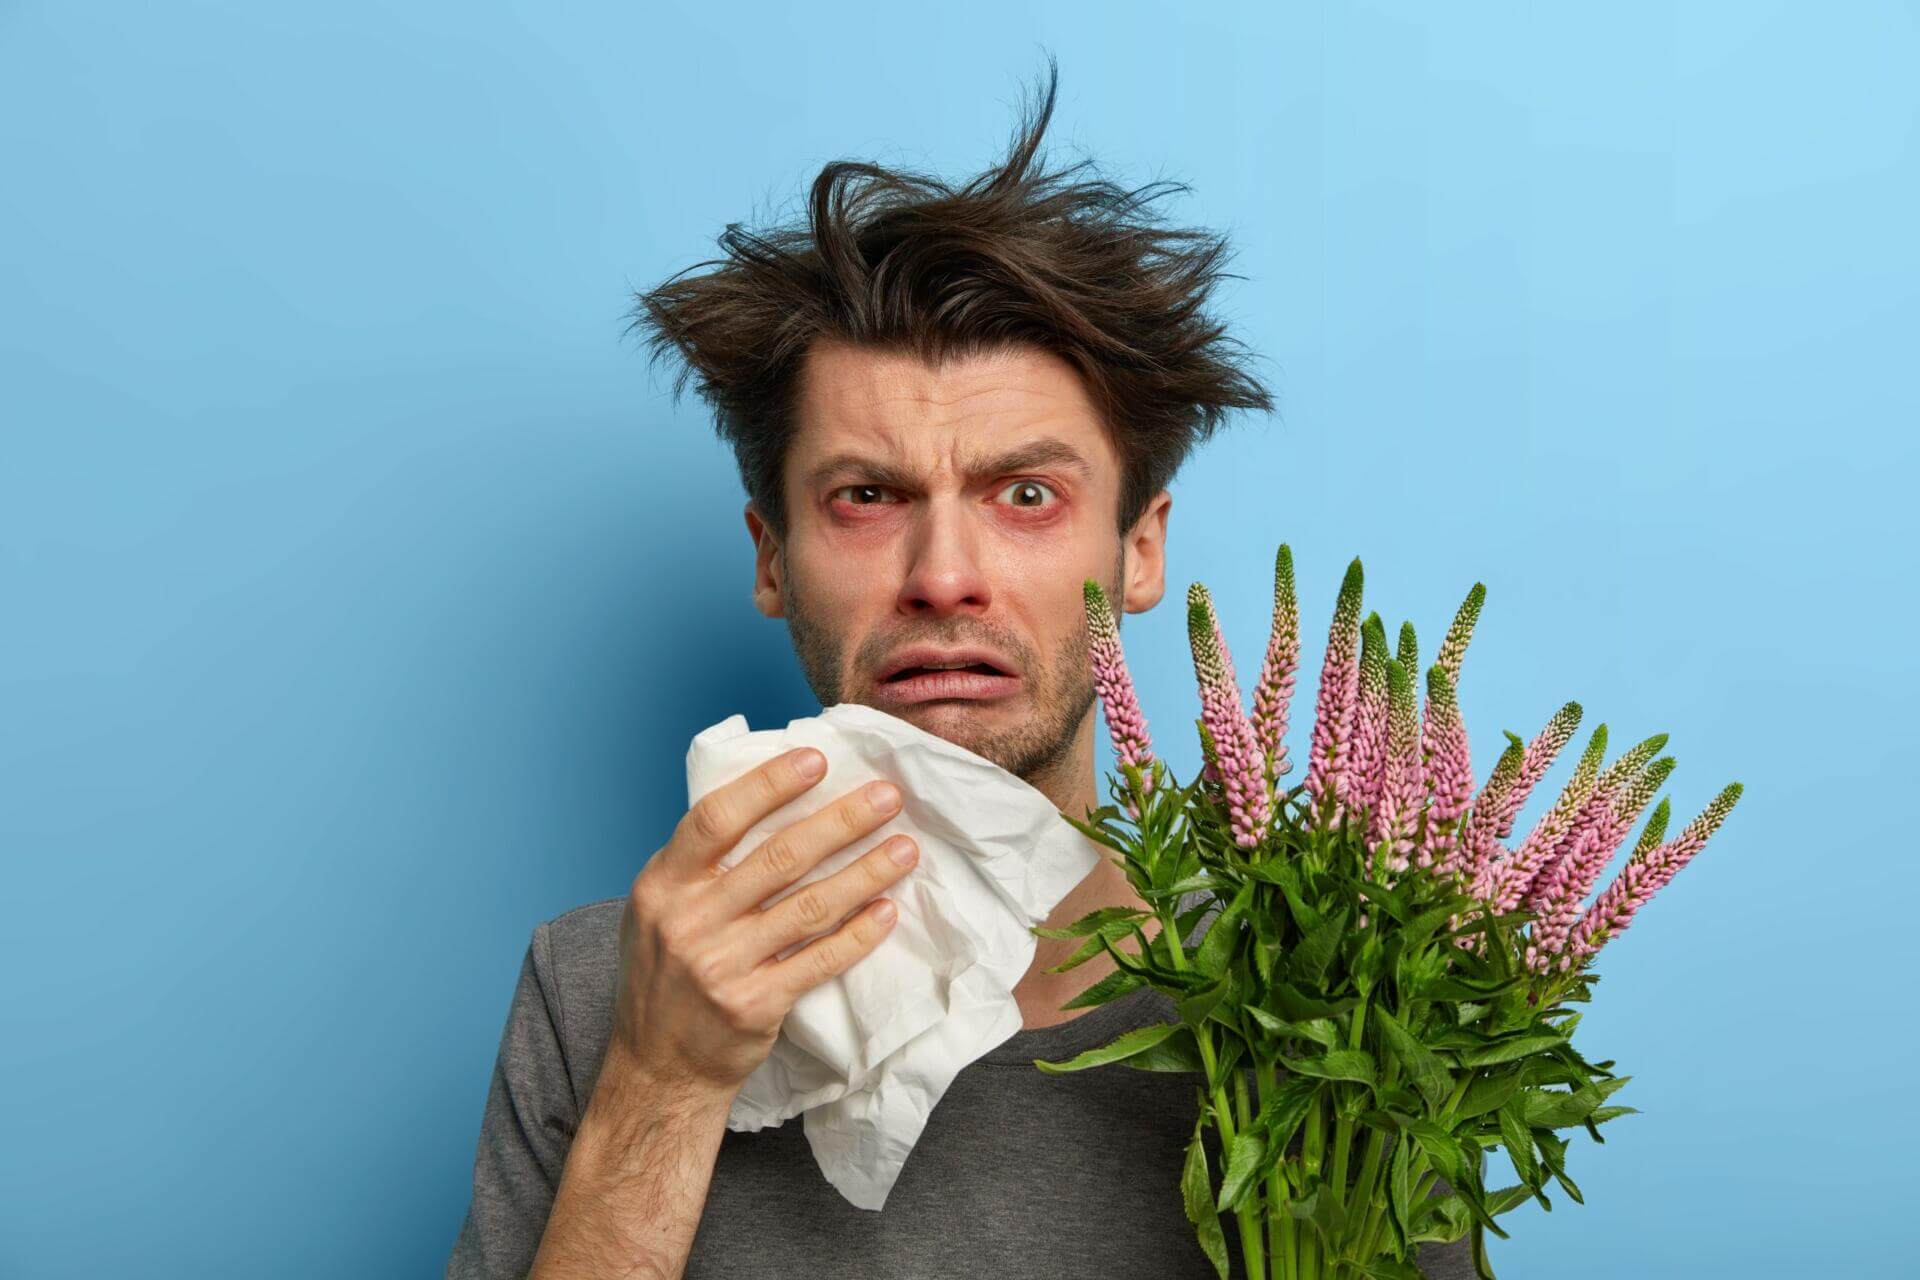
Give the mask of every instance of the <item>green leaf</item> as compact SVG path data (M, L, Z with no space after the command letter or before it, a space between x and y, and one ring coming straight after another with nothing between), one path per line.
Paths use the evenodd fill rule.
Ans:
M1162 1023L1135 1028L1125 1032L1106 1045L1087 1050L1070 1059L1060 1062L1035 1059L1034 1066L1053 1074L1061 1074L1120 1061L1153 1047L1184 1028L1178 1023Z
M1443 1105L1450 1089L1451 1077L1447 1066L1387 1010L1383 1008L1375 1010L1375 1024L1382 1032L1389 1048L1407 1071L1412 1082L1426 1100L1430 1108L1436 1111Z
M1463 1190L1472 1180L1468 1171L1465 1152L1459 1140L1438 1124L1427 1120L1417 1120L1406 1127L1427 1155L1430 1163L1443 1174L1457 1190Z
M1184 1024L1196 1028L1201 1025L1230 989L1231 983L1228 976L1223 975L1211 985L1176 1001L1176 1008Z
M1120 1061L1120 1065L1133 1069L1160 1072L1190 1072L1204 1075L1205 1067L1191 1030L1182 1025L1176 1034L1159 1043Z
M1362 881L1356 887L1366 897L1380 906L1395 922L1404 926L1407 921L1407 908L1404 889L1398 886L1390 889L1375 883Z
M1608 1106L1596 1108L1587 1119L1592 1124L1597 1125L1626 1114L1639 1114L1639 1109L1628 1106Z
M1123 971L1116 970L1097 981L1060 1007L1066 1009L1097 1006L1146 985L1146 980L1141 976Z
M1114 829L1104 824L1091 825L1062 812L1061 817L1090 839L1123 854L1131 861L1138 862L1138 844L1116 833Z
M1241 934L1240 923L1252 898L1253 884L1243 884L1227 907L1208 926L1206 935L1194 957L1194 967L1211 978L1225 972L1228 959Z
M1394 1141L1389 1167L1387 1207L1389 1220L1401 1253L1406 1250L1411 1206L1411 1187L1410 1150L1413 1144L1403 1135Z
M1502 1141L1517 1174L1528 1188L1538 1188L1544 1179L1534 1152L1533 1136L1524 1118L1524 1104L1517 1097L1499 1109L1498 1120Z
M1346 933L1348 912L1344 904L1335 914L1309 933L1293 950L1288 961L1288 975L1294 982L1310 988L1320 984Z
M1192 970L1173 970L1150 959L1144 959L1139 955L1125 953L1103 934L1096 934L1104 949L1114 958L1116 965L1121 971L1137 974L1152 981L1157 986L1183 991L1192 991L1206 984L1205 977Z
M1371 1086L1378 1076L1375 1061L1371 1054L1362 1049L1337 1049L1313 1057L1295 1060L1282 1056L1279 1061L1293 1074L1332 1080L1349 1081Z
M1357 995L1329 1001L1304 991L1288 983L1276 983L1269 990L1270 1001L1284 1018L1295 1023L1320 1018L1335 1018L1359 1004Z
M1250 1129L1236 1134L1230 1145L1226 1172L1216 1208L1220 1212L1236 1211L1243 1199L1256 1184L1255 1175L1267 1149L1265 1135L1257 1129Z
M1588 1084L1570 1092L1543 1090L1527 1090L1521 1097L1525 1122L1531 1127L1553 1129L1566 1128L1581 1123L1609 1096L1632 1077L1615 1077Z
M1117 941L1137 931L1139 922L1119 921L1105 924L1086 937L1082 944L1061 963L1047 968L1045 972L1064 972L1073 969L1104 950L1104 941Z
M1280 1037L1292 1034L1293 1024L1273 1013L1257 1005L1249 1005L1246 1009L1247 1014L1252 1017L1257 1024L1275 1036Z
M1534 1191L1530 1186L1521 1185L1499 1189L1487 1194L1485 1199L1488 1210L1496 1216L1502 1213L1508 1212L1534 1197Z
M1536 1135L1542 1159L1562 1187L1575 1202L1584 1204L1584 1198L1579 1189L1566 1175L1564 1160L1567 1142L1550 1133L1541 1133Z
M1338 1027L1328 1018L1315 1018L1297 1022L1284 1019L1258 1006L1248 1006L1246 1012L1262 1027L1277 1036L1301 1039L1329 1048L1337 1047Z
M1493 1075L1477 1076L1469 1086L1455 1115L1463 1119L1482 1115L1500 1108L1515 1094L1522 1084L1522 1073L1516 1070Z
M1339 1032L1337 1025L1328 1018L1314 1018L1289 1024L1294 1035L1329 1048L1337 1047Z
M1286 899L1295 923L1303 934L1312 932L1324 922L1324 914L1308 897L1297 865L1282 864L1276 868L1273 882L1279 886Z
M1289 1076L1264 1100L1249 1128L1259 1131L1265 1137L1267 1148L1259 1168L1255 1172L1256 1178L1264 1178L1280 1161L1323 1087L1321 1081L1308 1077Z
M1187 1151L1181 1179L1181 1189L1187 1218L1196 1228L1199 1244L1222 1280L1227 1280L1229 1273L1228 1253L1212 1192L1208 1162L1203 1143L1203 1126L1197 1123Z
M1489 1001L1521 987L1527 980L1521 976L1500 980L1481 980L1455 973L1430 982L1421 993L1422 998L1437 1000L1464 1001Z
M1057 929L1038 926L1031 927L1030 932L1041 937L1058 939L1088 936L1101 929L1116 925L1124 926L1152 918L1152 912L1133 908L1111 906L1100 908L1081 917L1066 927ZM1123 926L1119 931L1123 936L1129 929Z
M1484 1066L1512 1061L1566 1044L1565 1037L1557 1033L1513 1037L1495 1042L1478 1049L1465 1049L1460 1052L1458 1060L1462 1066Z
M1412 917L1399 931L1403 944L1409 948L1422 946L1455 914L1457 907L1455 903L1449 902Z
M1220 882L1208 873L1201 873L1178 881L1168 886L1144 890L1140 894L1141 898L1149 902L1157 902L1164 899L1175 899L1199 891L1218 887Z
M1358 1264L1365 1275L1375 1280L1424 1280L1425 1274L1414 1265L1410 1263L1392 1259L1381 1259Z
M1379 932L1370 929L1365 935L1357 952L1350 959L1351 975L1356 986L1363 992L1372 991L1378 984L1385 967L1386 951Z
M1200 920L1215 904L1210 900L1203 900L1187 910L1177 915L1175 919L1176 933L1183 946L1188 942L1192 933Z
M1414 1243L1450 1243L1461 1239L1473 1225L1473 1217L1464 1199L1456 1193L1425 1200L1417 1209L1414 1225L1408 1238Z
M1235 1034L1224 1039L1216 1056L1216 1079L1230 1079L1230 1073L1245 1051L1245 1041Z

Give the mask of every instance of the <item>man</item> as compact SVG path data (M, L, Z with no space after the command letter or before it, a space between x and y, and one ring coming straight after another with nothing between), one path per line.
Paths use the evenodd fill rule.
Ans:
M1146 208L1156 189L1132 192L1034 163L1055 97L1051 79L1037 115L1018 130L1008 160L961 188L864 165L830 164L814 183L807 227L755 235L730 226L712 273L668 282L639 299L656 354L677 354L735 450L746 490L757 608L785 622L819 704L869 703L996 761L1077 816L1096 804L1096 717L1080 584L1093 577L1125 612L1149 610L1163 598L1169 481L1188 450L1234 408L1269 408L1267 392L1238 366L1235 344L1201 311L1227 252L1220 238L1161 226ZM565 913L535 928L499 1052L475 1162L473 1198L446 1272L451 1277L752 1277L1213 1276L1183 1212L1177 1178L1196 1112L1191 1077L1110 1067L1055 1077L1032 1068L1175 1015L1165 997L1147 988L1090 1011L1060 1007L1113 966L1110 957L1049 974L1073 944L1045 939L1015 993L1024 1029L960 1072L936 1108L881 1212L854 1209L820 1176L798 1123L746 1134L724 1128L731 1097L768 1051L795 997L867 956L888 928L885 893L912 869L912 842L900 836L764 911L757 904L889 819L899 798L853 792L762 844L729 872L715 863L758 819L820 781L796 750L701 799L638 874L629 895ZM1142 906L1113 858L1104 858L1050 917L1059 926L1103 905ZM1430 1276L1471 1275L1465 1244L1422 1256ZM831 929L783 961L778 951Z

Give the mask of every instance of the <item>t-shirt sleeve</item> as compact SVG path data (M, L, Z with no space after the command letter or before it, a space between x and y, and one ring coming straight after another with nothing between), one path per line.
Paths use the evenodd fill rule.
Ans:
M446 1280L490 1280L525 1276L532 1266L578 1123L578 1107L562 1052L563 1014L554 982L547 924L537 925L524 957L495 1061L476 1150L470 1204L446 1267Z

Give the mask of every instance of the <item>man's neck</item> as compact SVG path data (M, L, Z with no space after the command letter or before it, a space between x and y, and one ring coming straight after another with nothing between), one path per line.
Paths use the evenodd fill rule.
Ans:
M1086 1007L1062 1011L1061 1005L1117 968L1113 960L1103 952L1064 973L1045 972L1070 956L1084 940L1038 938L1035 956L1025 975L1012 990L1023 1017L1023 1030L1054 1025L1087 1013ZM1119 852L1095 843L1101 861L1056 906L1043 925L1061 929L1090 912L1108 905L1150 909L1134 890L1121 866ZM1034 785L1050 796L1061 811L1082 821L1097 802L1090 719L1083 728L1082 743L1060 778L1035 780ZM1141 931L1149 940L1159 933L1158 920L1142 921Z
M1061 1005L1116 969L1114 960L1104 952L1063 973L1050 973L1045 970L1065 960L1085 940L1038 938L1033 963L1012 990L1023 1017L1023 1030L1054 1025L1087 1013L1087 1008L1061 1010ZM1104 846L1097 846L1102 856L1099 864L1059 903L1044 924L1048 928L1062 928L1090 912L1104 906L1125 906L1150 909L1133 889L1119 863L1119 853ZM1142 933L1151 940L1159 932L1158 920L1150 919L1141 923Z

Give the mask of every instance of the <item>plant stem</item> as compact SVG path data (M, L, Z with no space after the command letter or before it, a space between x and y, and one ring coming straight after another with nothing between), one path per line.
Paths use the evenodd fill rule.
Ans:
M1289 1269L1285 1264L1291 1247L1291 1220L1282 1213L1288 1200L1283 1170L1285 1161L1276 1162L1267 1177L1266 1213L1268 1240L1268 1253L1273 1280L1291 1280ZM1275 1088L1275 1068L1273 1062L1257 1062L1256 1070L1262 1108L1272 1096Z
M1236 1227L1240 1236L1249 1277L1257 1279L1267 1274L1260 1229L1262 1216L1259 1195L1255 1193L1235 1215ZM1247 1097L1246 1073L1236 1069L1234 1079L1235 1100L1239 1127L1243 1133L1252 1119Z
M1236 1131L1233 1111L1228 1103L1224 1081L1217 1081L1218 1062L1214 1049L1211 1029L1204 1023L1193 1030L1213 1097L1217 1131L1220 1135L1223 1167L1230 1156ZM1256 1280L1265 1275L1265 1260L1256 1224L1259 1218L1257 1205L1250 1205L1245 1211L1232 1214L1241 1243L1249 1277ZM1170 961L1176 970L1187 970L1187 960L1171 911L1163 905L1157 912ZM1236 1082L1241 1088L1242 1128L1246 1121L1243 1076L1236 1070Z
M1350 1203L1362 1213L1362 1228L1355 1238L1358 1248L1354 1259L1364 1263L1374 1258L1371 1237L1379 1216L1388 1171L1383 1164L1388 1137L1383 1130L1370 1128L1366 1138L1366 1150ZM1381 1091L1392 1089L1398 1082L1400 1067L1397 1059L1391 1059L1381 1080Z
M1304 1175L1311 1180L1321 1174L1324 1154L1323 1119L1327 1100L1322 1096L1316 1096L1306 1122L1307 1126L1302 1145L1302 1159ZM1318 1245L1318 1233L1312 1229L1311 1224L1303 1224L1303 1229L1299 1234L1301 1280L1320 1280L1320 1251ZM1323 1176L1321 1195L1327 1194Z

